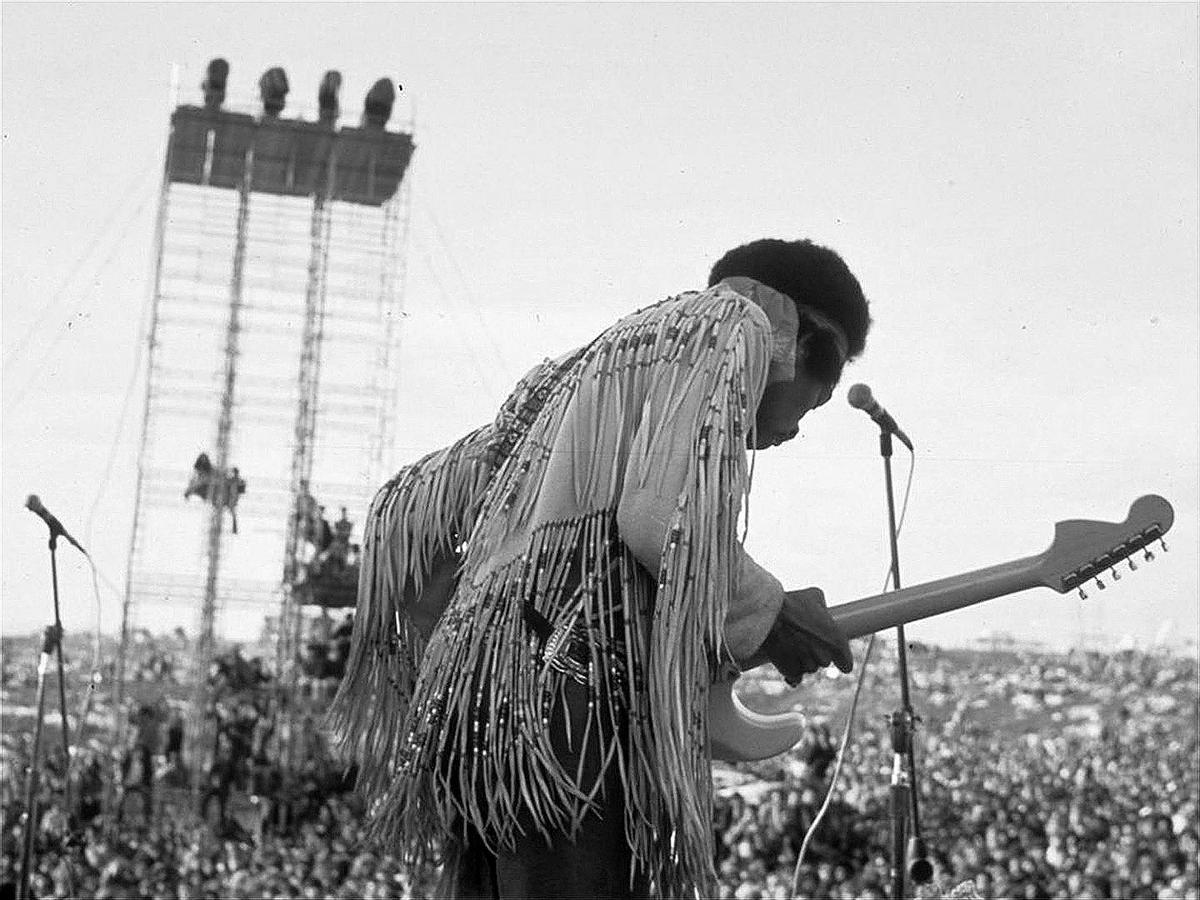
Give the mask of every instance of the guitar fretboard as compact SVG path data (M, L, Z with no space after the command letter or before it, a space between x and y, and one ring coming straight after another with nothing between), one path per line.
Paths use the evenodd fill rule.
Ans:
M828 611L847 638L855 638L1042 585L1037 573L1043 559L1038 555L1008 562L831 607Z

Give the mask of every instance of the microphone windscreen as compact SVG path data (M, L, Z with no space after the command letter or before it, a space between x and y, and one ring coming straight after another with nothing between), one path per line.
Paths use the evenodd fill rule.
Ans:
M852 386L848 391L847 398L849 405L858 409L865 409L871 405L873 401L873 397L870 389L867 385L859 383Z

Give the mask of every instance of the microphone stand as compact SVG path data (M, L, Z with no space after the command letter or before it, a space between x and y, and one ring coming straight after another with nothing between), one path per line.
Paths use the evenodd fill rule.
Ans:
M25 825L20 875L17 893L18 900L27 900L29 896L29 883L38 823L37 811L40 770L41 742L43 733L46 679L51 653L61 648L61 628L55 624L45 628L38 669L37 708L33 745L26 786Z
M30 763L27 790L25 844L23 850L19 897L28 898L28 885L37 825L37 788L40 778L41 758L41 741L44 724L45 682L51 652L56 655L64 773L64 799L68 822L74 821L76 813L72 801L69 726L66 699L64 663L62 649L62 628L57 567L57 541L62 529L54 523L47 522L50 532L48 544L50 555L54 624L46 628L38 669L38 708L35 726L33 753Z
M896 626L898 669L900 683L901 707L888 718L893 757L890 792L891 820L891 878L893 900L900 900L905 897L906 878L918 884L929 883L933 873L919 825L918 784L912 737L917 719L911 703L904 627ZM881 427L880 450L884 465L891 559L892 590L900 590L899 552L891 458L893 454L892 435L888 429Z
M55 529L51 528L48 545L50 553L53 603L55 620L54 625L59 637L55 644L57 665L61 724L61 736L64 759L64 796L68 817L74 819L75 811L72 802L71 779L71 763L69 743L69 730L65 686L64 664L61 639L63 632L60 611L59 591L56 556L58 533Z

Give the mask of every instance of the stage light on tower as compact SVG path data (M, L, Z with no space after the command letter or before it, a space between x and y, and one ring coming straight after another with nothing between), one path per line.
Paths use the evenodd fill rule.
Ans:
M339 95L342 79L341 74L335 70L330 70L325 73L320 84L318 95L319 111L319 123L332 128L340 114Z
M364 106L361 123L363 127L382 130L386 124L391 115L395 97L395 90L390 80L386 78L380 78L369 90L364 101Z
M214 58L208 65L205 79L202 83L201 88L203 92L205 108L210 111L218 111L225 100L227 79L229 68L228 62L222 58Z
M263 116L270 118L277 118L284 108L286 96L289 90L288 80L285 71L279 67L273 67L265 72L259 80L260 94L263 106Z

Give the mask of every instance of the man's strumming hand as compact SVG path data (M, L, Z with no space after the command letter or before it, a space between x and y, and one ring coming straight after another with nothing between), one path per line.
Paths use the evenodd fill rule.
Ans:
M841 672L850 672L853 667L853 658L848 641L840 631L826 608L823 592L817 587L785 592L781 610L760 651L781 673L789 685L796 686L805 674L811 674L833 663Z

